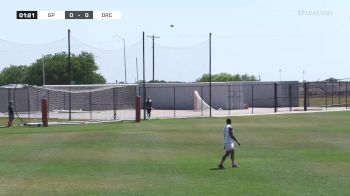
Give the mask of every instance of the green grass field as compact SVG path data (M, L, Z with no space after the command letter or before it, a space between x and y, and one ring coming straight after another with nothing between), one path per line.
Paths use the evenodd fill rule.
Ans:
M230 164L227 160L225 170L211 170L216 167L223 152L222 135L225 118L218 118L155 120L139 123L124 123L38 128L18 127L10 129L4 128L0 129L0 195L249 195L292 195L350 195L350 112L335 112L333 113L297 114L265 116L233 117L236 135L242 144L237 151L237 158L241 168L237 169L228 168Z

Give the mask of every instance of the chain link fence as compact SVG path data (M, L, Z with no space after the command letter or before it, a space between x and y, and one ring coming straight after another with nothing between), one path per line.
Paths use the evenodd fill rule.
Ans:
M46 86L45 91L42 87L24 86L0 87L0 116L7 117L8 102L13 100L18 117L22 119L41 118L41 100L44 95L48 99L49 107L49 118L53 119L74 120L135 120L136 110L135 101L136 95L141 95L141 100L149 96L153 101L152 118L178 118L245 115L258 114L287 113L291 112L310 111L344 110L349 108L349 82L309 82L305 83L293 82L232 82L230 83L212 83L211 97L209 83L184 83L162 84L147 84L145 97L143 93L143 87L135 85L114 85L100 86L96 85L70 86Z
M94 85L60 86L44 86L46 87L24 86L21 85L17 87L15 86L3 88L0 88L0 95L1 99L0 110L2 117L7 115L8 102L13 101L14 103L14 108L18 117L22 120L33 118L41 119L41 100L44 96L48 101L49 118L53 119L91 121L112 120L135 120L135 107L136 89L137 85Z
M147 84L146 89L146 97L150 97L153 101L153 107L152 114L153 118L179 118L194 117L227 116L238 115L261 114L283 113L290 112L333 110L341 110L348 109L349 82L309 82L305 83L293 82L233 82L231 83L213 83L211 89L212 93L210 98L210 88L209 83L201 83ZM143 98L143 87L139 85L139 92Z

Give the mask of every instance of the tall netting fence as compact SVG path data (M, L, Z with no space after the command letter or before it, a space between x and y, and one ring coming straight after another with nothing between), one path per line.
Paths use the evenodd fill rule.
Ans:
M135 120L136 110L135 106L136 100L136 85L72 85L70 86L47 86L43 87L29 86L24 86L20 88L0 88L0 92L1 100L7 100L1 102L0 111L6 115L8 105L6 104L11 100L13 100L15 106L15 110L19 118L24 119L32 118L37 119L41 119L41 100L44 96L48 101L48 114L50 119L70 120L93 121L127 120Z

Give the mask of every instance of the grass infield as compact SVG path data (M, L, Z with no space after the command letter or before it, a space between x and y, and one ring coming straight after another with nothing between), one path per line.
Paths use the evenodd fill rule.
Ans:
M230 163L227 159L225 170L215 170L223 151L223 134L224 118L153 120L140 123L120 123L72 126L64 126L44 128L38 127L16 127L11 129L5 128L0 129L0 195L282 195L286 196L291 195L349 195L350 188L350 112L333 112L331 113L297 114L264 116L232 117L235 130L235 134L242 144L236 152L238 162L242 168L234 169L229 167Z

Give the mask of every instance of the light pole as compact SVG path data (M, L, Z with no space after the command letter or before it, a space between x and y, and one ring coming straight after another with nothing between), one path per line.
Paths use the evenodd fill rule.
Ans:
M126 49L125 38L122 38L122 37L118 35L115 35L112 37L117 38L123 41L123 45L124 61L124 66L125 76L124 83L127 84L127 77L126 62Z
M303 82L305 82L305 70L302 71L303 75Z
M281 78L282 69L277 70L279 71L279 73L280 83L282 81Z

